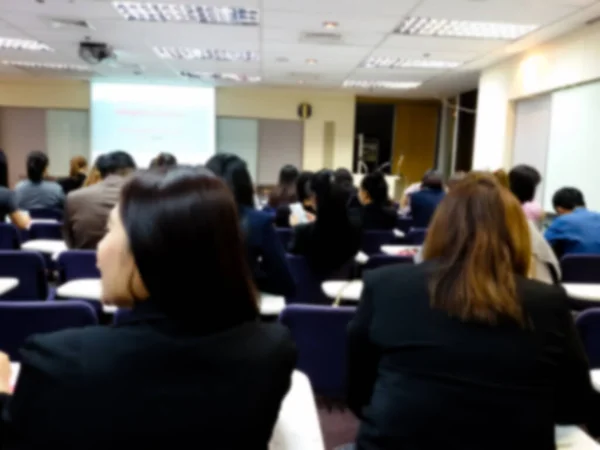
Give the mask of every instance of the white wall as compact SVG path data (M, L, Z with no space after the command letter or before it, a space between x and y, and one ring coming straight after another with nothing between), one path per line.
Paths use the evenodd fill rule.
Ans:
M87 111L75 110L46 110L46 149L50 162L49 173L55 176L67 176L69 173L70 163L70 159L75 156L84 156L90 165L94 163L90 159L89 130L89 115Z
M229 153L237 155L246 161L248 169L252 177L252 180L257 180L257 173L259 122L257 119L246 119L222 117L218 117L216 122L217 128L216 153Z
M514 101L524 98L600 79L600 23L592 26L588 26L483 71L479 84L479 97L473 165L474 169L495 169L500 167L509 168L511 163L514 128Z

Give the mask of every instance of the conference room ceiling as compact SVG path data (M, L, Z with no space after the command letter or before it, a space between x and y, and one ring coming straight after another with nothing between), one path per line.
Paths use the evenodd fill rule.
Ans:
M139 2L114 2L110 0L0 0L0 76L23 77L99 78L104 80L165 82L192 84L285 86L345 90L382 95L409 97L440 96L474 88L482 68L578 27L600 15L600 2L595 0L198 0L194 3L163 0L159 3ZM78 43L86 38L113 46L117 55L116 60L89 66L78 57ZM33 40L35 43L2 42L2 38ZM2 47L16 47L22 44L42 49L37 51ZM64 20L83 22L76 24L57 23ZM234 13L222 7L239 7ZM496 36L490 39L479 36L487 33ZM510 25L499 27L497 22Z

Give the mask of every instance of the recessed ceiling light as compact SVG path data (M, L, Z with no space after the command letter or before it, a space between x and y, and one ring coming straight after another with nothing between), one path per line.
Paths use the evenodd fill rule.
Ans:
M438 19L415 17L407 17L400 26L396 29L396 33L407 35L468 38L481 39L515 40L537 29L540 25L526 24L520 24L497 22L489 22L460 20Z
M316 65L318 63L317 59L311 58L307 59L306 58L306 63L310 65Z
M362 66L366 68L385 68L394 69L409 68L432 69L448 69L458 67L464 63L457 61L450 61L426 59L410 59L386 57L370 57Z
M45 63L25 61L17 61L3 60L2 63L4 65L11 66L19 68L28 69L35 69L39 70L44 69L60 71L66 71L88 73L92 73L93 71L90 66L56 63Z
M49 46L41 42L34 40L14 38L0 37L0 49L20 50L33 51L54 51Z
M181 71L180 75L185 77L204 80L205 81L226 81L244 83L244 82L251 83L256 83L261 81L261 76L251 76L243 74L229 73L196 72L186 71Z
M378 81L356 80L345 80L342 87L351 88L380 89L393 89L397 90L406 89L413 89L418 87L423 83L419 82L410 82L388 81Z
M246 62L255 61L259 60L259 56L257 52L249 51L234 51L215 49L201 49L186 47L163 47L155 46L153 49L157 56L163 59L196 60L196 59L203 60Z
M327 21L323 22L323 27L326 29L336 29L339 25L339 23L334 21Z
M257 9L237 7L194 5L188 4L160 3L156 3L140 1L113 1L112 3L115 9L128 21L156 22L191 22L205 24L248 25L259 25L259 13Z

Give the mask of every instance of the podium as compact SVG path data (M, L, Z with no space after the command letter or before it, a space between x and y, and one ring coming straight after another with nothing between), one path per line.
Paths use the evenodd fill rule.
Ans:
M402 195L405 187L401 176L393 175L385 175L385 179L388 185L388 194L389 198L393 201L400 201ZM367 174L361 173L354 173L353 176L354 185L359 188L363 178Z

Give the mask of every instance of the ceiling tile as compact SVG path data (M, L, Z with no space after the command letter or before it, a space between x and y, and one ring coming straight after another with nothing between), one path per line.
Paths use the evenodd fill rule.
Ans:
M344 34L350 32L373 32L385 34L393 31L402 18L392 15L377 15L372 12L369 16L352 15L345 13L332 14L332 18L319 13L303 13L284 11L272 11L268 10L263 13L263 18L262 23L265 28L277 28L326 32L338 32ZM338 22L338 27L334 29L325 29L322 24L326 21Z
M321 32L322 30L301 30L289 29L264 29L262 33L262 38L263 42L291 45L299 44L304 45L320 45L316 43L309 43L300 40L303 31L314 31ZM352 32L343 32L342 37L339 43L330 45L333 47L348 45L346 46L360 46L372 48L380 43L385 38L385 34L370 32L360 31Z
M336 20L336 17L329 17L338 13L353 16L378 16L382 17L395 16L399 19L421 0L310 0L295 1L289 0L263 0L263 9L266 11L274 10L279 11L287 11L307 13L320 13L324 15L322 20Z
M396 34L388 37L378 49L384 51L399 49L415 50L421 52L463 52L479 54L493 51L507 44L503 41L454 38L421 37L413 36L405 36Z

